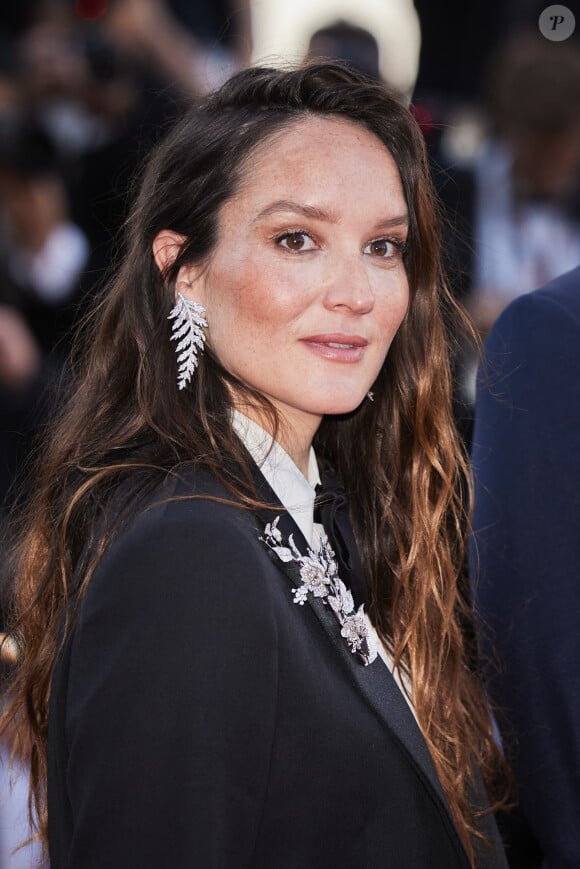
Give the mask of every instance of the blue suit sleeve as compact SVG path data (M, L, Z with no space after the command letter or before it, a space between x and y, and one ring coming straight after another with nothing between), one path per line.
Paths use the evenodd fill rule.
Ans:
M475 600L482 631L482 648L488 666L491 695L498 707L498 717L506 749L511 757L523 816L549 865L565 869L580 866L580 378L580 322L549 294L533 293L514 302L494 327L486 345L485 363L480 374L472 455L476 490L474 533L469 559Z

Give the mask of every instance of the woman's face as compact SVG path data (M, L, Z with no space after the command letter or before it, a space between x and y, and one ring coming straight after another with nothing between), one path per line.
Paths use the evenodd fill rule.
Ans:
M341 119L311 118L298 121L254 151L239 190L220 210L218 242L205 270L193 267L187 277L192 287L183 292L206 307L209 345L225 369L269 398L294 431L314 434L324 414L347 414L362 402L377 376L408 305L409 289L401 252L407 236L407 209L397 165L384 145L366 129Z

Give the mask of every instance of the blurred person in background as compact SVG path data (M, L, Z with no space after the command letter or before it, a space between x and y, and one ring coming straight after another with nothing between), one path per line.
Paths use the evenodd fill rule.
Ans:
M73 215L90 239L91 259L85 284L88 291L97 284L114 251L115 238L125 218L128 192L132 179L143 157L189 102L224 79L247 59L251 44L251 17L243 1L237 14L228 17L228 8L218 5L204 11L198 3L190 5L189 13L177 4L175 9L165 0L111 0L105 4L57 2L31 3L26 26L21 26L17 37L18 72L27 106L52 139L61 156L61 166L67 182Z
M81 280L89 258L89 242L78 225L71 220L65 186L59 173L57 156L47 135L27 118L16 111L0 112L0 443L0 502L4 510L10 501L9 490L15 475L28 454L36 428L43 423L42 395L45 389L57 379L69 352L68 336L81 300Z
M446 211L445 248L455 290L472 314L481 334L485 335L503 308L516 296L542 284L580 263L580 51L576 42L552 43L530 29L513 34L489 59L485 93L486 120L479 141L467 161L439 150L433 169L434 179Z
M46 384L44 378L44 357L38 342L25 318L14 306L0 304L0 529L12 498L12 487L19 469L24 464L32 446L35 431L42 420L42 398ZM4 611L0 601L0 612Z
M379 65L379 48L377 40L371 32L366 29L343 20L339 20L315 31L310 38L306 58L311 60L323 58L338 60L378 81L382 80Z
M191 68L188 37L175 25L178 35L173 38L173 21L167 23L161 6L154 0L136 4L126 0L117 0L107 5L105 14L95 20L84 20L67 4L40 5L32 22L21 34L18 41L18 72L26 108L50 138L59 156L61 169L68 189L74 216L89 238L91 253L87 291L95 284L111 258L117 234L126 215L126 202L132 178L140 161L192 96L199 93ZM179 68L180 78L164 64L169 53Z
M251 47L251 23L249 1L241 0L235 4L240 14L233 15L229 3L217 0L210 4L199 0L194 4L173 3L166 0L114 0L101 21L111 38L142 62L155 65L161 77L193 95L203 93L223 82L234 70L249 62Z
M0 118L0 298L5 302L11 301L26 316L43 348L49 353L68 328L72 319L71 311L79 291L80 280L89 259L89 243L81 228L71 219L67 191L59 170L57 155L48 136L33 122L24 117L6 114Z
M485 334L506 305L517 296L543 284L580 264L580 51L575 43L553 43L533 32L516 35L505 45L492 66L489 101L493 132L484 144L477 160L473 234L475 251L472 288L469 305L479 330Z
M580 864L580 620L578 567L580 551L580 267L538 290L525 294L510 304L493 326L485 346L485 358L479 380L472 457L475 486L474 534L470 565L484 660L506 755L513 769L520 808L502 818L511 869L576 869Z
M580 263L580 53L577 42L552 43L536 32L530 30L514 33L489 60L486 90L486 114L466 159L445 145L452 139L452 129L446 132L432 156L432 175L445 210L444 237L445 262L455 294L468 309L481 336L485 336L498 315L513 298L527 292ZM466 443L470 444L478 359L471 346L458 347L456 370L456 411Z

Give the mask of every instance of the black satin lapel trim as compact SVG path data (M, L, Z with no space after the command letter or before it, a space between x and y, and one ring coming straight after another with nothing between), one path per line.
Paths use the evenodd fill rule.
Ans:
M387 666L380 657L365 667L356 655L352 654L340 634L335 616L320 600L309 596L308 601L325 629L334 648L352 677L352 681L361 692L375 713L390 732L394 735L410 758L425 784L434 791L441 813L451 839L465 862L466 867L470 866L467 855L459 837L445 796L424 739L414 716Z
M412 761L423 781L433 791L451 838L468 868L469 864L466 853L457 833L447 802L424 739L413 714L388 668L379 656L367 667L349 649L345 640L340 633L338 621L330 609L321 600L309 595L307 601L316 615L336 652L349 673L352 682L360 691L381 722L397 739ZM278 528L286 541L292 534L296 545L302 553L306 553L309 545L289 512L284 508L261 473L256 477L256 491L259 499L270 505L255 511L258 522L262 527L279 517ZM299 566L293 562L283 562L270 550L266 548L273 562L290 581L292 587L299 587L301 583Z

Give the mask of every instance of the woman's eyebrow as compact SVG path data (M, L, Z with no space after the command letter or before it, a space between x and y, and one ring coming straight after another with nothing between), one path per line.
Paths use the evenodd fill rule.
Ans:
M387 230L400 227L408 228L409 222L409 215L406 213L392 217L389 217L379 221L376 225L376 230Z
M329 211L316 206L304 204L288 200L276 200L258 213L256 220L266 217L278 212L293 212L309 218L334 223L338 222L338 217Z
M256 221L279 212L291 212L309 218L331 223L339 223L339 218L335 213L316 206L295 202L291 200L276 200L258 213ZM388 217L383 220L378 221L377 227L388 229L400 226L407 226L409 222L408 214L406 213L392 217Z

